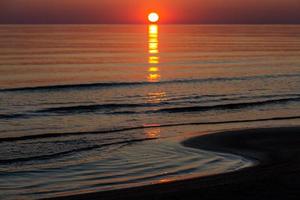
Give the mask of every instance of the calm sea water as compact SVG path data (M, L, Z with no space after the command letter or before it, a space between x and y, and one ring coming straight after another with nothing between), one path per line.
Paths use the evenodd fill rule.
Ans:
M179 143L184 139L210 131L249 127L299 125L300 107L300 26L247 26L235 25L229 26L173 25L84 25L17 26L0 26L0 199L29 199L108 190L169 181L230 171L250 166L252 162L238 156L211 152L185 147Z

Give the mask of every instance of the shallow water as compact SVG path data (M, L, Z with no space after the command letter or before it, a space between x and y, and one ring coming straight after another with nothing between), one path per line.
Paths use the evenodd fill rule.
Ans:
M246 26L158 25L92 25L40 26L0 26L0 192L0 197L5 199L51 197L62 195L106 190L169 181L201 175L206 175L235 170L251 165L250 161L234 155L216 153L183 147L179 142L199 132L254 126L269 126L299 124L300 98L300 26Z

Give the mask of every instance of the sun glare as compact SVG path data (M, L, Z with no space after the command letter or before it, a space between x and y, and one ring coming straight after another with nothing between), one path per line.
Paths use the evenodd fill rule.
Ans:
M158 22L159 20L159 15L157 13L153 12L149 14L148 17L149 22L154 23Z

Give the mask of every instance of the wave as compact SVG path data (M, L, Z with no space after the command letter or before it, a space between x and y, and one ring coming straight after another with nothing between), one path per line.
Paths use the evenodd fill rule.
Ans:
M109 110L123 108L128 108L145 107L149 105L147 104L97 104L95 105L81 105L77 106L61 107L49 108L37 111L39 113L49 112L59 113L74 113L80 112L78 113L87 112L93 112L96 110Z
M27 114L0 114L0 119L9 119L24 118L29 117L29 115Z
M158 139L156 138L146 138L144 139L135 139L118 142L110 143L99 145L94 145L92 146L75 149L61 152L51 154L36 156L27 157L17 158L10 159L0 160L0 164L10 164L20 162L33 161L40 160L44 160L56 158L58 157L80 152L92 150L101 148L114 145L126 145L134 143L152 140Z
M274 99L262 101L250 102L233 103L225 104L214 105L204 106L198 106L182 107L166 108L157 110L154 112L167 112L171 113L186 112L196 112L200 111L219 110L238 109L240 109L250 107L263 106L273 104L279 104L286 103L294 101L300 101L300 97L295 97L297 98L290 98Z
M222 77L214 78L192 79L182 79L172 80L157 82L118 82L96 83L83 84L61 85L52 85L46 86L28 87L10 88L6 88L0 89L0 92L4 92L25 91L40 91L47 90L45 91L68 90L91 89L105 88L110 87L122 87L138 85L157 85L175 83L187 83L208 82L231 81L239 81L248 80L263 79L286 78L291 77L300 77L300 74L281 74L277 75L261 75L257 76L235 77Z
M289 95L290 97L285 98L271 99L259 101L249 102L242 102L222 104L211 105L182 107L168 107L159 109L152 109L155 108L159 108L159 106L168 105L176 105L176 102L145 103L119 104L103 104L81 105L72 106L52 107L38 110L26 113L10 114L0 114L0 119L8 119L6 120L21 118L40 117L43 113L53 114L81 114L93 112L94 113L98 111L103 111L107 114L120 114L118 115L127 114L164 113L180 113L205 111L218 110L226 110L241 109L249 107L255 107L276 104L284 104L286 103L300 101L300 96L295 94L296 95ZM240 97L236 98L223 98L216 100L210 100L209 102L229 101L234 101L240 99L247 98L245 97ZM143 110L139 111L133 110L136 108L148 108L148 110ZM268 97L276 97L274 96L268 95L270 96L257 96L257 98ZM197 104L197 102L193 102L191 103Z
M300 119L300 116L288 116L286 117L275 117L271 118L251 119L238 120L220 121L200 122L184 123L170 124L156 125L140 126L124 128L108 130L98 131L76 132L51 133L47 133L35 135L28 135L24 136L12 137L0 138L0 143L5 142L12 142L28 140L33 140L49 138L54 138L71 136L84 135L106 134L113 133L119 133L127 131L143 129L157 128L170 127L182 126L199 125L208 125L227 124L242 123L253 122L274 121Z

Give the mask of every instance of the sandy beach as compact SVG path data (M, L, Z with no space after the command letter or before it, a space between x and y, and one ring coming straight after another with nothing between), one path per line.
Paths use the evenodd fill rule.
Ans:
M300 187L300 150L299 146L300 140L300 127L281 127L279 128L265 128L229 131L211 134L206 135L189 139L183 142L185 146L218 152L235 154L258 162L255 166L238 171L225 174L211 176L207 177L175 182L121 190L61 197L55 199L153 199L298 199L300 194L299 185Z

